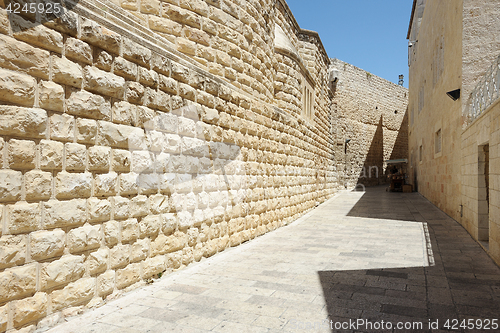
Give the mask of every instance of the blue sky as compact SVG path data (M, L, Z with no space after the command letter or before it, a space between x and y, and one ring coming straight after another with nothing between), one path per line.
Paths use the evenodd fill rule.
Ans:
M413 0L385 0L381 1L367 0L286 0L290 8L301 28L318 32L330 58L336 58L349 63L390 81L397 83L399 74L404 74L404 86L408 87L407 42L406 38Z

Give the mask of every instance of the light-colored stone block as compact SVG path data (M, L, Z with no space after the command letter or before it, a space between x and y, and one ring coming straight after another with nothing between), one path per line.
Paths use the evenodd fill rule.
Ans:
M7 205L8 215L8 229L11 234L15 234L24 233L32 231L39 229L41 224L41 220L40 205L37 203L30 204L28 203L19 202L12 205Z
M68 246L71 253L76 253L96 248L100 246L101 238L101 226L97 225L93 226L89 224L86 224L82 227L73 229L68 232Z
M30 238L30 246L31 258L35 260L42 260L62 255L65 247L65 241L66 235L64 231L60 229L49 231L44 230L31 233Z
M63 284L74 281L82 277L85 272L84 260L84 256L66 255L59 259L49 263L42 264L40 268L40 289L45 290Z
M13 266L19 266L25 263L27 255L27 237L24 235L17 236L5 235L0 238L0 269L7 268Z

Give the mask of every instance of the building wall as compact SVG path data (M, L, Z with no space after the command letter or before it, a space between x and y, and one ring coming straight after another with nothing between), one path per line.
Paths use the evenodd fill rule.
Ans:
M34 325L40 327L57 321L63 309L67 313L100 304L106 299L141 285L163 273L177 269L275 229L292 221L335 193L329 93L326 77L329 61L316 33L301 31L285 6L279 13L266 1L189 1L171 2L147 1L94 6L92 2L82 1L65 17L39 26L0 8L0 147L2 165L0 179L0 331ZM274 22L281 24L303 57L303 68L293 59L274 52ZM307 75L314 85L314 111L309 120L302 115L302 79Z
M410 88L409 103L409 132L410 180L418 190L422 194L438 207L455 219L459 221L461 198L460 192L461 152L460 140L461 130L461 102L450 99L445 93L461 87L462 36L461 31L462 22L459 14L462 6L462 1L434 1L428 0L425 5L425 9L419 30L418 40L409 52L416 52L416 56L410 56L409 83ZM436 151L437 132L441 129L441 152ZM422 153L420 158L420 147L422 147Z
M498 214L495 214L498 203L498 105L490 108L471 124L466 114L471 94L500 53L500 38L497 32L500 27L498 2L494 1L439 1L427 0L417 37L411 30L409 35L418 40L409 51L410 77L409 116L410 120L409 143L411 170L411 180L420 193L464 226L472 236L482 244L495 261L500 262L500 249L498 237ZM460 100L454 101L445 93L460 88ZM486 154L484 145L488 146ZM440 145L441 151L436 151Z
M340 183L352 189L356 184L371 185L383 184L387 182L385 160L407 158L408 154L408 124L406 112L407 108L408 90L403 87L376 76L361 69L337 59L332 59L332 66L339 71L339 80L336 86L333 101L336 111L336 152L335 156ZM347 145L347 150L344 143L347 138L351 140Z

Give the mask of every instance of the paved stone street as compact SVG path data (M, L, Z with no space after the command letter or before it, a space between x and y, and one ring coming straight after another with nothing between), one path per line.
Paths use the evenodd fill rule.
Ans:
M399 321L408 325L422 323L422 331L429 331L429 318L442 329L447 319L500 319L500 270L462 227L418 194L387 193L384 187L375 187L364 192L345 192L336 196L290 225L167 276L149 286L134 291L95 310L84 314L54 328L48 332L118 332L122 333L145 332L333 332L344 322L364 320L376 325L383 321L394 325L392 332L404 332L394 327ZM359 326L356 330L351 326L346 331L358 332L375 331L376 327ZM460 322L455 331L471 332L460 327Z

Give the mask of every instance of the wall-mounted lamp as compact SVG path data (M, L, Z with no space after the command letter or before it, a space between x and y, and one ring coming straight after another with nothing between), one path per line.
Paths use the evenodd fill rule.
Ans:
M455 89L457 90L450 91L446 93L450 98L454 101L458 100L460 97L460 89Z
M415 41L409 41L408 43L408 47L413 47L414 46L417 41L418 43L418 40L413 40Z

